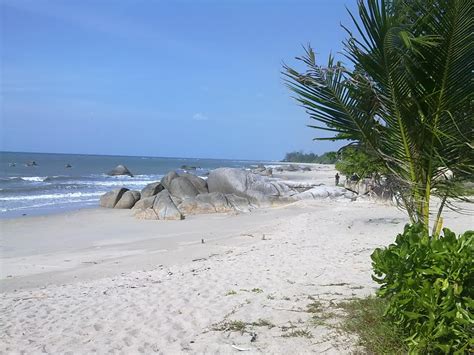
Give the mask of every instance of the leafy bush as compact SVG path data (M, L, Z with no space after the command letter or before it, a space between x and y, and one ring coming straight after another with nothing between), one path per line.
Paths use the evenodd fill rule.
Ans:
M405 340L411 352L448 353L473 351L474 341L474 231L468 231L458 237L448 229L443 229L444 236L430 237L425 227L420 224L406 226L403 234L397 236L395 243L383 249L377 248L372 255L373 266L375 274L374 280L382 285L377 295L388 300L386 315L400 327L408 336Z
M335 167L342 175L349 176L355 174L362 178L385 174L388 172L381 161L376 157L370 155L362 149L349 146L342 149L340 155L340 159L336 163Z

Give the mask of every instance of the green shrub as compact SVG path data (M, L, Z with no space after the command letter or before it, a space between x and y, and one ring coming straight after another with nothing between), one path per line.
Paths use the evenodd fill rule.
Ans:
M370 154L361 147L348 146L341 149L339 160L336 162L335 167L342 175L349 176L355 174L362 178L370 177L378 175L384 175L388 173L388 171L384 166L380 159Z
M384 249L376 249L372 255L374 274L373 279L381 285L378 296L388 299L388 305L385 314L400 327L407 336L405 340L411 353L462 353L472 351L474 346L474 239L474 231L468 231L458 237L448 229L443 229L444 236L430 237L421 224L406 225L404 233L397 236L395 243Z

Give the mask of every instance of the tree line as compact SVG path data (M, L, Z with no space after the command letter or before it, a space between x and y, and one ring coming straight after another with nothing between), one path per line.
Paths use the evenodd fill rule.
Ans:
M285 158L281 161L285 162L308 163L330 164L334 164L337 159L337 153L333 151L327 152L319 156L319 155L312 153L305 153L301 151L295 151L293 152L286 153Z

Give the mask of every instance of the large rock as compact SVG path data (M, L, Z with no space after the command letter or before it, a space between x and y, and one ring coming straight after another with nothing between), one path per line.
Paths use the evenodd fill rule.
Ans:
M229 203L226 197L227 196L222 193L218 192L215 192L211 193L199 194L199 195L195 197L198 202L205 203L209 204L213 206L215 210L215 212L227 212L232 210L233 209L231 205Z
M251 211L252 207L248 199L231 194L225 194L218 192L214 192L212 193L200 194L193 198L187 198L183 200L181 204L178 205L178 209L185 215L214 213L222 213L234 211L243 212Z
M235 211L242 212L250 212L254 207L247 198L239 196L237 196L233 194L226 194L226 197L228 202L232 207Z
M156 196L152 196L144 198L143 198L136 202L132 209L135 210L141 210L145 209L152 208L155 200Z
M171 181L179 176L175 171L171 171L161 179L161 184L164 188L169 190L171 182Z
M185 215L204 214L213 213L217 212L215 208L212 204L205 202L196 200L196 198L185 198L178 206L179 211Z
M311 188L306 191L297 194L291 197L296 200L311 199L337 198L342 197L348 198L352 198L355 194L341 187L321 185L322 186L316 186Z
M180 177L184 177L188 179L194 186L197 189L200 195L201 194L208 193L209 191L208 190L207 181L195 175L187 173L184 173L179 175Z
M149 220L157 220L159 219L158 215L155 211L155 210L151 208L146 208L148 209L139 209L134 212L134 216L138 219Z
M146 185L141 191L141 198L147 198L155 195L162 191L164 188L161 182L156 182Z
M172 180L168 189L170 194L177 197L182 199L190 197L196 197L199 193L198 189L194 185L187 177L177 177Z
M153 205L153 209L161 220L180 220L184 218L183 216L176 206L172 200L168 191L163 189L156 197Z
M129 191L128 189L124 188L120 188L106 193L100 197L100 205L101 207L110 208L114 208L117 203L121 198L125 192Z
M125 192L120 199L113 208L122 209L131 209L136 203L136 202L140 200L140 192L138 191L131 191L131 190Z
M163 190L155 196L148 197L137 202L133 209L135 217L139 219L162 220L179 220L184 218L172 200L170 195L167 190Z
M207 180L209 192L220 192L224 194L232 194L243 197L248 198L250 202L260 204L277 202L281 198L286 198L296 193L285 185L275 181L271 181L267 178L241 169L229 168L220 168L215 170L211 171Z
M108 175L112 176L116 176L125 175L133 177L133 174L129 171L127 167L123 165L119 165L115 167L115 168L108 172Z

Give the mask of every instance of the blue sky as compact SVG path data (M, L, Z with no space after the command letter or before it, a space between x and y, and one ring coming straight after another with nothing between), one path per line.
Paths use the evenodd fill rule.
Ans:
M350 24L345 5L354 10L355 0L316 0L310 1L288 0L191 0L187 1L101 0L1 0L1 150L17 151L251 159L281 159L286 152L297 150L319 153L338 148L337 143L312 141L314 137L325 133L305 127L311 122L302 108L298 107L282 80L282 62L296 64L294 57L302 54L302 45L310 43L319 55L320 62L325 62L329 53L339 51L345 34L339 23Z

